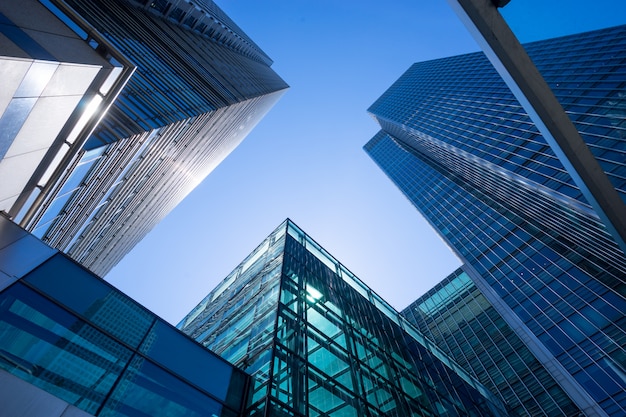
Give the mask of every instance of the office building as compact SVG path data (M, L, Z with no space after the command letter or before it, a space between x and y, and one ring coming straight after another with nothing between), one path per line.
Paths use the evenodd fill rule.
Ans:
M0 415L12 416L86 417L91 416L215 416L234 417L242 414L249 377L243 372L203 347L59 251L51 248L3 216L0 217Z
M425 338L405 319L288 219L266 239L176 326L208 348L253 376L245 413L250 416L434 416L447 415L470 416L508 415L500 401Z
M365 146L366 151L459 256L470 279L585 416L617 416L626 414L626 257L516 99L481 52L415 64L368 109L382 128ZM622 26L532 43L524 46L621 197L626 199L626 63L626 26Z
M10 88L2 91L0 126L6 126L0 144L0 174L11 186L4 187L0 207L28 230L102 277L242 141L288 87L271 68L272 60L211 1L55 0L4 1L0 9L1 51L3 70L9 74Z
M580 411L546 369L478 289L463 268L459 268L414 302L402 310L401 314L410 322L416 326L421 333L454 359L458 364L469 372L491 391L499 394L508 407L512 416L573 416L580 415Z

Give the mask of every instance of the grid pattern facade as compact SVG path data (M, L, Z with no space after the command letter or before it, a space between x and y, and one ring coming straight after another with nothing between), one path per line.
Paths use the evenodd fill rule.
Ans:
M486 389L465 374L459 375L450 368L459 368L432 346L430 350L425 347L428 343L410 324L290 221L281 226L178 325L182 331L254 376L246 412L253 416L364 416L507 415L502 406Z
M202 2L205 6L186 4L187 14L194 10L194 20L211 19L224 33L219 36L207 27L202 30L200 25L189 25L169 2L152 2L153 6L124 0L108 1L67 0L63 2L129 60L137 69L101 121L86 141L83 151L68 160L43 187L43 191L23 210L23 218L16 219L45 242L65 252L99 275L104 275L236 147L277 101L288 86L270 67L271 61L244 35L239 35L226 27L236 27L228 18L223 24L214 19L224 14L213 4ZM58 15L70 24L70 16Z
M3 233L0 243L0 277L21 269L19 280L0 282L0 368L94 416L144 416L165 417L171 415L233 417L241 415L249 379L245 373L204 348L66 256L51 249L1 216L0 227ZM32 412L31 398L20 395L18 399L25 402L23 416ZM43 252L45 260L37 260Z
M522 416L576 416L580 411L545 368L478 289L467 274L460 268L402 311L402 315L413 324L428 338L447 353L461 366L466 369L482 383L493 392L499 394L502 400L509 406L511 415Z
M586 414L619 416L626 412L626 316L626 259L575 186L532 123L482 53L478 53L415 64L369 109L383 128L365 147L366 151L435 228L471 270L471 278L507 321L521 320L524 325L514 327L541 347L529 344L538 358L543 352L543 363L555 359L559 369L551 370L555 379ZM626 26L529 44L526 48L620 194L624 196L625 142L623 89L626 84Z

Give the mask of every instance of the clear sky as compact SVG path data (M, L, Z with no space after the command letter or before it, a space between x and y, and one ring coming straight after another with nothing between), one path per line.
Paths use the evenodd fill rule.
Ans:
M365 110L414 62L477 51L478 47L444 0L394 0L386 2L367 0L219 0L215 1L274 61L273 69L292 87L236 150L106 277L111 283L175 325L284 219L288 217L397 309L402 309L458 267L460 262L412 206L361 149L379 128ZM626 23L626 0L596 2L572 0L514 0L502 11L521 41L529 41Z

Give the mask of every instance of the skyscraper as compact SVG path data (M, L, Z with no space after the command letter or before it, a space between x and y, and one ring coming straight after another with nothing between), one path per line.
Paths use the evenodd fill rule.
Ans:
M24 177L4 209L22 225L51 246L62 250L100 276L105 274L236 147L281 96L288 85L270 68L272 61L212 1L136 1L30 0L17 7L14 2L3 3L3 32L7 36L9 53L20 48L21 54L40 60L88 62L77 54L66 58L58 50L65 51L77 44L91 60L93 81L82 80L87 92L84 99L65 112L70 115L65 126L59 120L48 152L40 152L41 159ZM29 19L29 9L62 34L49 41L47 28L37 26L38 20ZM45 126L53 116L45 113L31 125ZM105 78L97 73L96 63L103 68L117 78ZM89 103L95 103L96 116L89 119ZM25 100L18 87L13 100ZM2 119L15 120L11 112L5 112Z
M463 269L459 268L414 302L402 310L401 314L439 347L493 392L499 394L509 407L512 416L572 416L579 415L580 411L547 370L479 290Z
M463 261L472 281L585 415L614 416L626 414L626 298L626 257L522 108L481 52L415 64L369 108L382 130L364 148ZM613 28L527 44L527 50L619 194L626 200L626 93L626 26Z
M413 416L450 415L471 416L508 415L501 403L487 390L427 340L398 313L288 219L266 239L179 323L178 328L208 348L252 375L252 386L245 413L251 416Z

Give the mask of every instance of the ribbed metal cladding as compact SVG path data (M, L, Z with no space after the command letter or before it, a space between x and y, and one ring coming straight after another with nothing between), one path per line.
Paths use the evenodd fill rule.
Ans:
M211 21L226 31L219 40L184 22L190 22L177 13L177 19L161 10L171 10L178 2L155 2L161 9L129 0L94 1L66 0L68 4L137 67L135 73L85 145L85 149L58 175L59 180L24 226L53 246L64 251L97 274L104 275L236 147L289 87L269 66L272 62L245 34L234 32L235 24L209 1L185 9ZM88 172L79 171L86 157L100 150L104 152L91 163ZM197 9L204 3L206 10Z
M185 0L164 1L143 0L128 0L133 4L138 5L150 12L166 18L171 22L217 41L242 54L270 66L274 62L260 48L254 41L250 38L212 1L200 0L189 1Z
M103 276L118 262L235 148L254 125L250 120L258 121L279 97L279 92L243 102L199 116L193 120L180 122L164 128L153 136L152 141L145 147L133 140L123 140L112 144L100 163L92 169L84 187L67 205L68 210L54 224L43 240L50 240L50 244L64 251L95 273ZM115 176L116 172L124 172L123 177ZM103 206L102 199L108 192L108 196ZM239 126L245 126L245 130L239 130Z
M108 2L99 1L68 0L67 3L89 22L138 67L136 72L91 139L90 146L107 143L200 114L247 99L286 88L286 84L266 64L243 55L223 44L161 17L157 14L142 10L122 0Z

